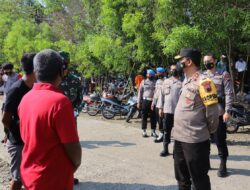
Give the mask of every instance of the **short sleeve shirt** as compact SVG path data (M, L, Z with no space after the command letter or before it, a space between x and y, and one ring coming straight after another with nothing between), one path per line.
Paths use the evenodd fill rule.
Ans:
M9 141L13 144L22 145L23 143L21 139L19 127L19 118L17 112L18 106L21 101L22 98L30 89L25 83L23 80L19 80L15 82L10 89L7 94L4 107L4 112L7 112L12 113L12 119L10 127L7 131L7 137Z
M4 93L7 94L7 93L15 81L16 82L18 79L18 74L16 73L12 73L11 75L6 77L6 80L4 84Z
M72 163L66 154L64 149L63 144L73 142L78 142L79 140L73 113L73 108L68 98L57 88L47 83L36 83L30 92L27 93L23 98L18 108L18 112L20 119L20 130L24 145L20 170L23 183L26 189L36 190L53 189L73 189L73 165Z

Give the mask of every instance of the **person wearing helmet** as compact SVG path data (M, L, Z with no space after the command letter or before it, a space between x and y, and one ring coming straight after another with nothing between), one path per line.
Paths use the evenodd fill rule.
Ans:
M137 105L138 109L142 109L142 129L143 131L142 136L144 137L148 137L147 132L146 134L147 124L147 119L150 114L151 130L151 136L157 138L157 135L155 131L156 127L156 119L155 112L151 110L151 107L153 99L155 88L156 81L155 80L155 73L152 69L148 69L147 72L147 78L142 81L140 87L138 95L138 103Z
M155 143L162 142L163 138L163 117L160 117L159 114L159 107L158 109L160 91L161 91L162 85L165 79L165 75L166 71L164 68L160 67L159 67L156 69L157 73L158 81L157 79L156 84L153 99L151 107L152 111L155 111L156 117L156 121L158 122L160 134L159 134L158 138L157 138L153 141L157 142Z

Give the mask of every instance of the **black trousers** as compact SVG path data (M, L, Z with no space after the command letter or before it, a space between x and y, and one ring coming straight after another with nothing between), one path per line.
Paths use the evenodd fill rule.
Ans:
M209 165L209 148L210 144L209 140L199 143L186 143L178 141L175 141L174 146L174 153L173 151L175 174L176 179L178 182L179 190L191 190L191 184L193 189L194 190L211 190L210 180L208 175Z
M226 139L227 138L226 127L226 123L223 122L223 118L221 115L219 118L219 125L216 132L213 134L214 142L216 143L218 150L218 154L220 158L226 159L228 156L229 155L228 150Z
M147 100L143 100L142 103L142 130L147 129L147 120L148 116L150 116L151 128L151 129L155 130L156 128L156 118L155 111L152 111L151 108L152 101Z
M163 128L164 134L163 139L163 143L165 143L169 144L171 141L171 133L173 126L174 118L174 114L164 113Z
M159 130L162 134L164 132L163 129L163 117L160 117L159 112L159 108L155 107L155 110L156 120L159 126Z

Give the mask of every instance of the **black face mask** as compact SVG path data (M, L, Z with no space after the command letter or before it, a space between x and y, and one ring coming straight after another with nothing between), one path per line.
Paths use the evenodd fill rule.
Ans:
M158 75L158 79L160 79L164 78L164 75Z
M185 67L185 62L181 63L182 62L177 62L176 66L178 70L183 70L186 66Z
M147 78L152 81L152 79L153 81L155 77L154 76L151 76Z
M213 62L209 62L205 64L205 68L209 70L212 70L210 69L214 68L214 63Z
M9 72L5 72L5 74L9 76L10 75L13 73L10 71Z
M171 71L171 75L175 77L178 76L178 71L175 69Z

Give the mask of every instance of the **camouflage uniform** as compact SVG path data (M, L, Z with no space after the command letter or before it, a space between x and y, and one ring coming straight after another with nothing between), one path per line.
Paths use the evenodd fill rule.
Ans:
M81 105L83 96L82 91L82 87L80 79L75 75L70 72L69 72L67 76L65 77L60 86L60 88L63 92L70 100L72 104L75 111L79 112L80 110Z

